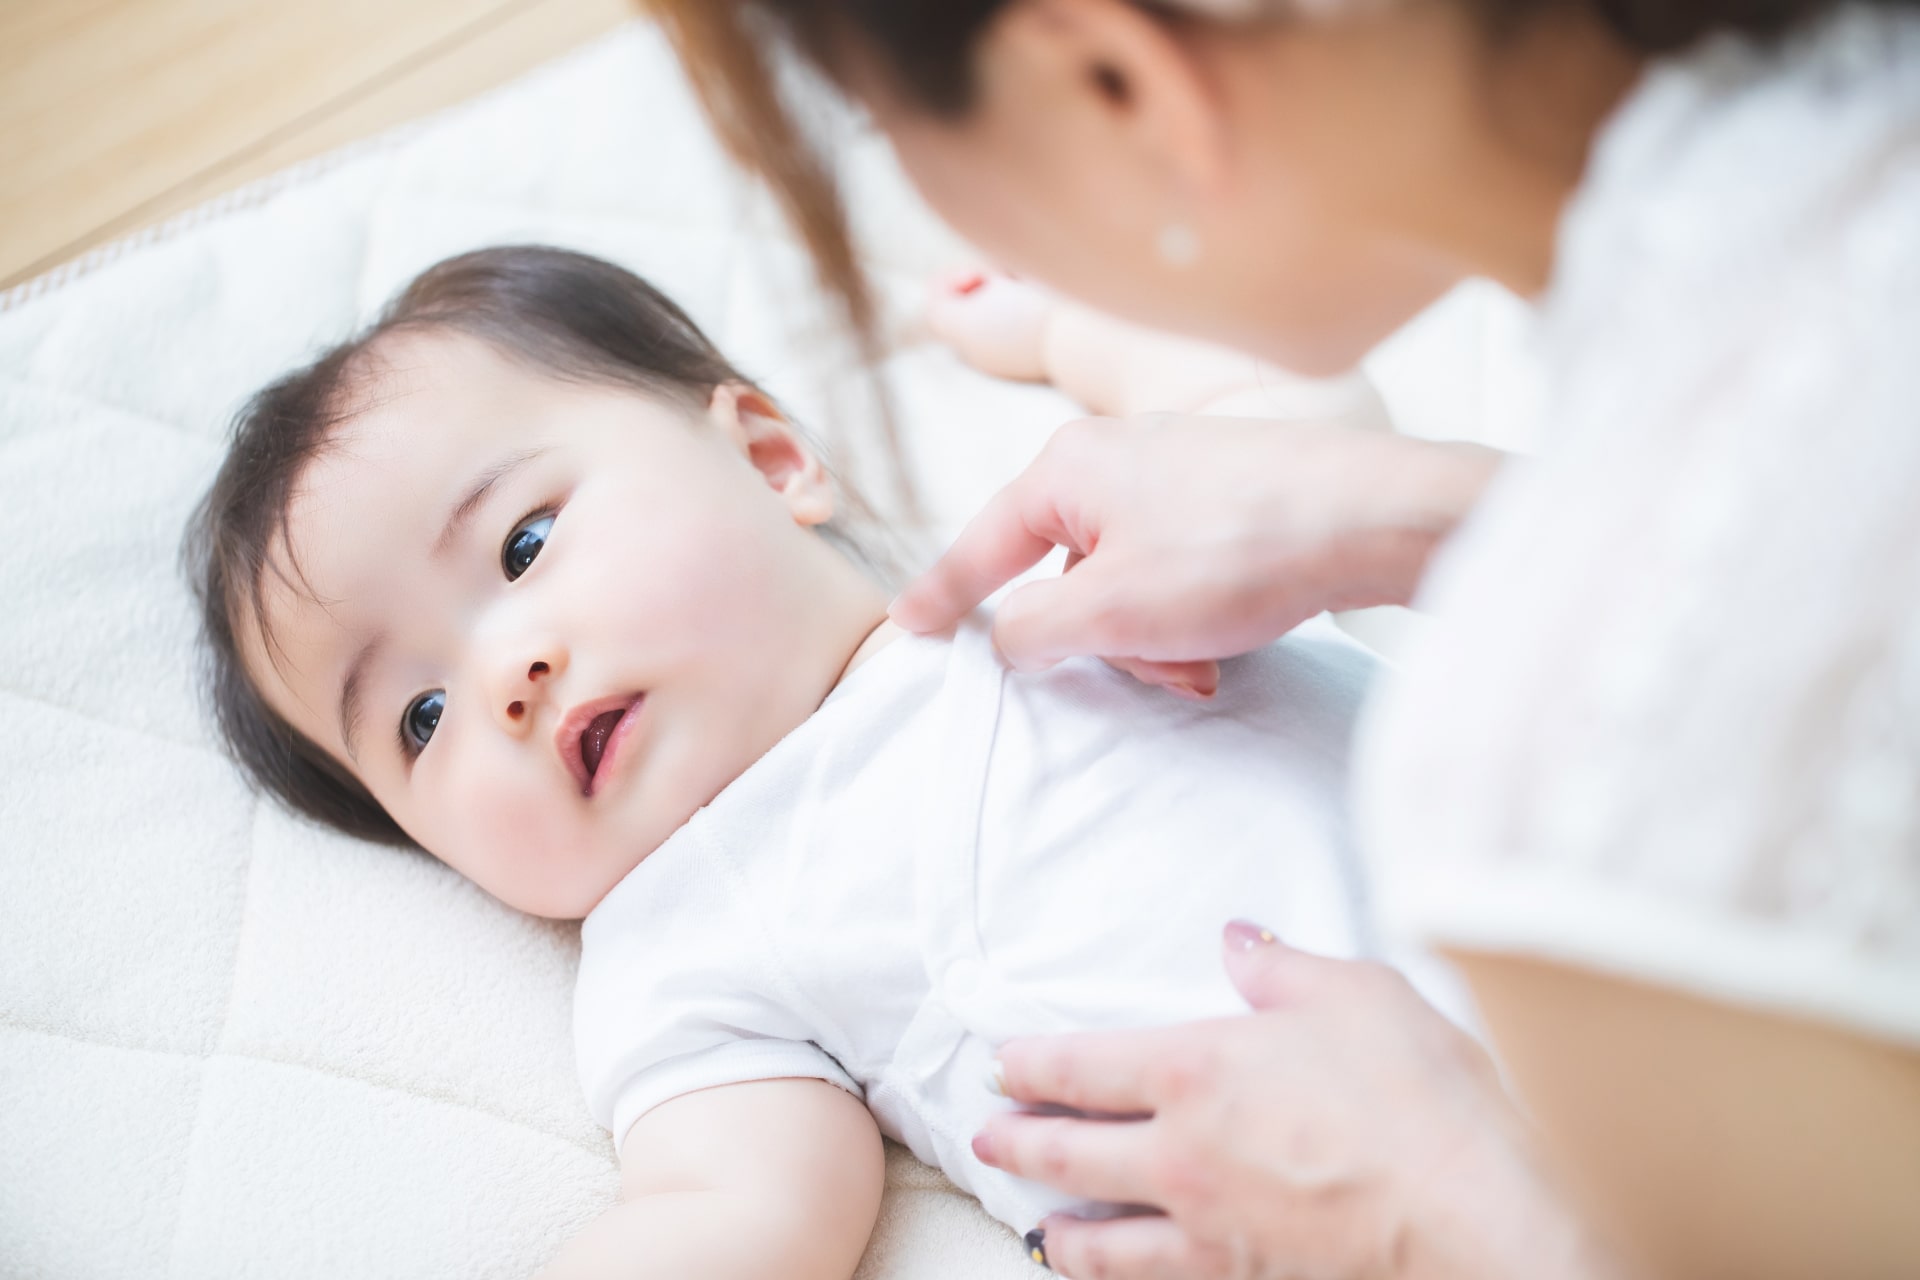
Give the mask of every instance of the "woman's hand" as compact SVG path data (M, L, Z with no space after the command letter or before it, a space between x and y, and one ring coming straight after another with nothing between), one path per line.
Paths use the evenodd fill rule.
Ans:
M1165 1214L1086 1222L1057 1217L1043 1224L1045 1256L1054 1269L1079 1280L1285 1277L1450 1280L1583 1280L1603 1274L1577 1227L1532 1171L1523 1130L1490 1061L1475 1043L1430 1008L1395 971L1371 964L1328 960L1292 950L1253 926L1235 924L1227 929L1227 968L1258 1015L1142 1032L1085 1034L1010 1043L999 1057L1005 1092L1023 1103L1059 1105L1125 1119L1095 1120L1016 1114L995 1118L976 1139L976 1154L995 1166L1087 1198L1151 1207Z
M1001 653L1018 669L1039 669L1080 653L1101 656L1147 680L1198 697L1215 691L1215 659L1256 649L1322 611L1409 602L1433 550L1473 505L1503 455L1477 446L1433 443L1334 426L1153 414L1123 420L1089 419L1063 426L1032 465L993 499L937 564L894 601L892 617L909 631L943 630L1058 545L1069 551L1069 572L1013 591L998 611L993 634Z

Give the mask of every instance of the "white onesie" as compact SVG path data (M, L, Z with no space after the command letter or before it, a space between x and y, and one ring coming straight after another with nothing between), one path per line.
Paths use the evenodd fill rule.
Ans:
M1301 948L1344 956L1366 950L1361 882L1345 823L1348 743L1373 661L1323 619L1258 653L1227 663L1217 700L1198 705L1152 689L1089 658L1031 676L1007 672L977 618L948 639L900 638L851 675L822 707L626 876L585 919L574 1018L578 1069L594 1116L620 1140L643 1112L693 1090L749 1080L817 1076L862 1097L883 1128L1021 1232L1053 1210L1086 1206L980 1164L968 1144L984 1118L1009 1104L989 1091L988 1064L995 1045L1022 1034L1163 1024L1245 1011L1221 966L1221 928L1236 916L1261 921Z

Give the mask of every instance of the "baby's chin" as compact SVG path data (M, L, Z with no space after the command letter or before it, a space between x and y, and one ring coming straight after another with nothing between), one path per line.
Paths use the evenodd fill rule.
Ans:
M570 876L558 882L551 879L535 884L517 884L495 888L481 883L478 887L505 906L531 916L559 921L578 921L584 919L601 900L654 850L648 849L629 866L602 874Z
M643 744L632 775L588 801L594 816L574 835L558 831L522 832L522 847L490 867L472 866L473 860L447 856L423 840L423 847L503 905L532 916L567 921L583 919L617 885L669 841L694 815L724 792L797 725L776 733L773 725L760 725L728 742L686 741L669 732ZM486 834L496 839L506 834L496 828Z
M665 835L621 848L592 851L584 855L579 843L529 841L515 857L491 867L473 867L471 860L446 855L422 841L424 851L498 903L522 914L559 921L583 920L614 887L665 842Z
M618 814L608 814L621 836L608 847L583 854L578 845L568 847L563 843L533 855L501 877L467 877L497 901L527 915L570 922L584 919L605 896L663 846L700 810L732 781L731 776L725 782L696 789L682 789L671 802L635 805L640 812L623 822ZM442 859L459 872L461 868L450 860Z

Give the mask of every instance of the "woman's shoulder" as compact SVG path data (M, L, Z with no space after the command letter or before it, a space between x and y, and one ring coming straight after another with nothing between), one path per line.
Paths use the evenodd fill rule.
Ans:
M1726 35L1652 64L1596 138L1586 175L1569 215L1568 229L1576 243L1589 223L1613 221L1624 211L1638 210L1645 226L1670 221L1681 205L1733 198L1740 216L1699 248L1721 247L1820 220L1819 214L1858 196L1892 157L1912 154L1914 113L1920 109L1920 12L1909 6L1849 5L1789 37L1771 42Z
M1653 66L1596 141L1586 178L1562 221L1555 276L1543 305L1546 358L1574 374L1604 367L1624 354L1668 365L1712 359L1766 336L1820 336L1811 326L1793 324L1795 305L1807 297L1846 295L1855 313L1897 315L1911 325L1920 301L1920 239L1911 234L1920 212L1920 9L1853 6L1777 45L1725 38Z

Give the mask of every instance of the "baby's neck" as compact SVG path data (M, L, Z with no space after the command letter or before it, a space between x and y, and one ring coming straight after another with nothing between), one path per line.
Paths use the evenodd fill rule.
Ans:
M875 654L905 633L902 629L889 618L882 615L857 646L829 689L829 694L836 689L857 669Z

